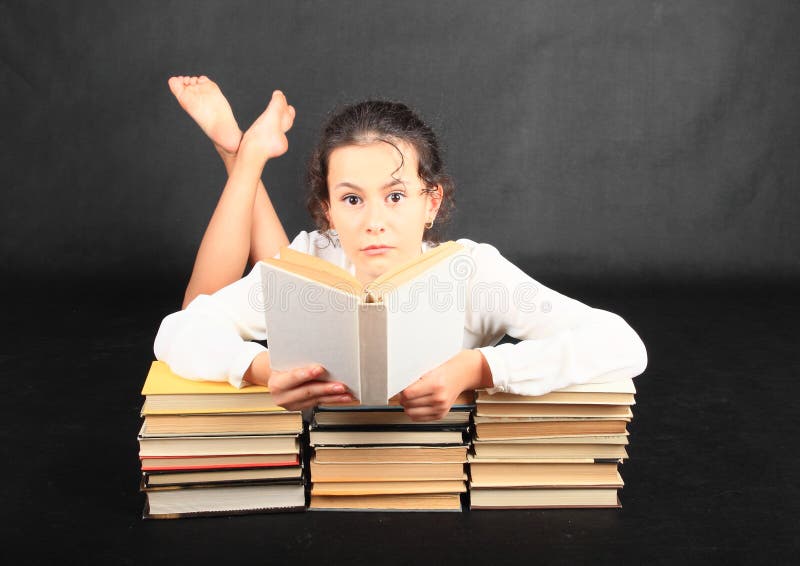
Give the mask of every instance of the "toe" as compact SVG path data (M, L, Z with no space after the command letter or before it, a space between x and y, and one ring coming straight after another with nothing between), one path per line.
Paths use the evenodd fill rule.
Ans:
M192 85L196 85L197 83L197 77L193 76L191 79L191 83Z
M173 94L178 95L182 91L183 87L183 83L181 77L171 77L168 81L168 85Z
M203 75L198 78L198 82L201 83L207 82L209 79L207 76Z

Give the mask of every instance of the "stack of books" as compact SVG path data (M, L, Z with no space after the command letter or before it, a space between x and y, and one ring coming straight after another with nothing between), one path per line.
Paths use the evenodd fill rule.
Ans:
M365 406L355 405L321 406L315 410L309 433L313 454L310 464L311 497L310 510L417 510L462 511L462 496L467 490L465 468L467 458L470 413L474 406L474 391L461 395L444 419L428 422L415 422L408 417L400 406Z
M138 437L142 475L141 488L146 497L144 518L174 518L192 516L299 510L305 510L305 494L299 437L303 431L302 414L296 411L288 411L276 405L266 387L253 386L237 389L227 383L191 381L175 375L164 362L152 363L141 393L146 397L140 414L145 418Z
M540 396L521 396L503 393L490 395L485 391L477 391L473 444L469 455L470 509L597 507L621 507L617 492L624 485L618 467L627 457L628 434L627 425L632 419L631 407L635 401L635 388L631 379L609 383L587 384L569 387Z

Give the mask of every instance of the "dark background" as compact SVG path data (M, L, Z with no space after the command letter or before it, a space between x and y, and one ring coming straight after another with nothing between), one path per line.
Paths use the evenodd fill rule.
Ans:
M800 4L793 2L260 2L0 2L0 48L3 196L0 251L6 311L0 352L3 468L4 544L25 546L31 556L78 562L130 563L312 560L367 562L448 561L498 563L540 559L546 562L754 562L797 552L798 458L792 449L798 432L797 282L800 275L800 109ZM591 305L620 313L643 337L651 361L638 386L622 511L565 510L442 514L308 514L143 522L137 480L138 392L152 356L152 340L161 317L178 308L199 241L225 180L224 169L205 136L176 103L165 82L173 74L206 74L222 86L243 129L263 110L273 89L281 88L298 111L287 155L269 163L263 178L289 235L313 228L302 205L304 164L326 113L339 104L374 96L400 100L417 109L437 131L457 187L457 211L447 237L489 242L541 282Z

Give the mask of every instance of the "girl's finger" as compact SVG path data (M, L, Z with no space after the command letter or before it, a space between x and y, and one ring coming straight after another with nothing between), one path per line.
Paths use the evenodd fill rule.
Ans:
M433 395L429 394L424 396L411 399L404 399L401 403L404 408L425 407L430 406L434 404Z
M342 384L322 381L314 381L281 393L281 404L300 403L304 403L309 400L316 404L316 399L322 397L330 395L342 395L347 393Z
M351 403L356 400L349 393L344 395L328 395L320 397L316 399L317 404L321 405L326 404L336 404Z
M280 371L271 376L270 382L273 388L280 390L287 390L294 389L307 382L317 379L324 373L324 369L320 366L308 366L285 371Z
M434 417L438 418L438 416L441 412L440 409L433 407L428 406L424 407L418 407L406 409L405 412L409 417L416 418Z

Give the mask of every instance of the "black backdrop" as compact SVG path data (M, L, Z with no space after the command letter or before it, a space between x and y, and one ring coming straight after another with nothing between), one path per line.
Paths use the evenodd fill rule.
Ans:
M244 129L263 110L273 89L282 88L299 111L287 155L269 164L263 178L290 235L312 227L302 204L304 163L325 114L338 103L376 96L405 100L434 125L447 151L446 161L457 182L458 210L448 235L490 242L513 260L528 262L535 276L636 277L652 281L730 277L783 277L800 275L800 206L797 132L800 121L800 55L795 37L800 21L800 6L794 2L262 2L3 2L1 22L5 183L0 260L13 276L23 278L55 269L69 278L104 272L112 278L153 277L185 280L202 233L226 176L208 140L175 102L165 83L171 74L206 74L219 81Z
M793 289L800 271L799 186L800 3L750 2L277 2L261 0L214 2L0 2L0 48L3 198L0 214L0 258L6 302L0 353L2 500L8 524L0 530L5 549L23 545L29 555L71 562L146 563L310 560L407 563L422 560L498 563L540 558L544 562L653 563L766 560L797 551L798 457L791 447L797 435L798 301ZM142 523L135 442L141 386L159 319L178 307L201 235L226 176L208 140L178 106L165 84L171 74L208 74L222 85L243 128L262 111L273 89L283 89L298 111L287 155L270 163L263 177L289 234L312 227L302 206L304 163L325 114L339 103L375 96L402 100L419 110L438 132L457 186L458 209L448 235L492 243L537 279L575 297L621 314L643 337L651 361L638 387L622 511L476 512L455 516L302 514Z

